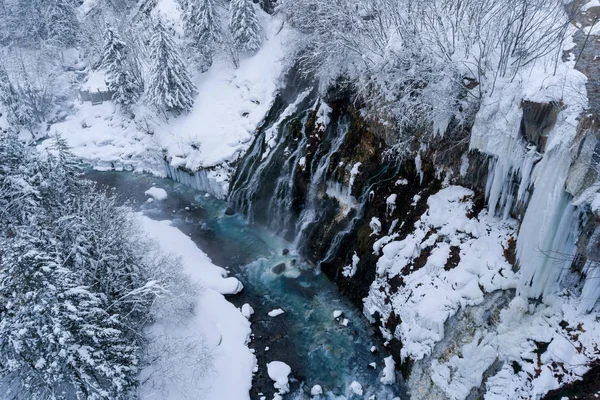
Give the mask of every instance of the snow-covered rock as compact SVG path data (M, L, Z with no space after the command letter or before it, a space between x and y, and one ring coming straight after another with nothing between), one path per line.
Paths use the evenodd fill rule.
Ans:
M310 392L311 396L317 396L323 394L323 390L321 386L317 384L312 387Z
M254 314L254 309L248 304L246 303L242 306L241 310L242 314L245 318L250 319L253 314Z
M291 367L283 362L279 361L274 361L267 364L267 371L270 378L275 382L274 387L279 390L279 394L284 394L289 392L289 380L288 378L291 373Z
M396 382L395 371L395 362L392 356L389 356L384 359L385 365L380 381L382 383L388 385L394 384Z
M158 201L162 201L166 199L167 199L168 196L166 190L156 187L152 187L145 192L145 195L149 196L154 199Z
M362 386L359 382L355 381L354 381L350 384L349 388L351 392L352 393L362 397L363 394L363 390Z
M282 314L284 314L285 311L280 308L272 310L267 314L271 317L276 317Z

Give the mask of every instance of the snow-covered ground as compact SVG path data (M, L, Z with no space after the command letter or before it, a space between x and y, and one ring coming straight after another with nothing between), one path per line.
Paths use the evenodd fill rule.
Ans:
M222 185L223 191L227 192L231 170L227 163L237 160L250 145L257 126L265 116L274 100L285 64L281 61L285 51L284 42L291 34L291 30L283 25L281 20L258 11L263 30L264 40L261 49L255 54L241 56L239 69L235 69L230 59L223 55L216 57L212 66L205 74L198 73L194 81L198 90L193 110L188 114L166 120L157 116L155 112L142 105L133 110L134 118L121 113L111 101L94 106L87 102L81 104L76 102L76 112L64 121L50 127L49 136L59 133L68 141L75 154L91 162L99 168L131 169L150 172L161 176L165 174L163 159L165 155L173 167L182 167L192 171L208 168L209 177ZM87 82L81 86L85 90L102 88L104 84L101 74L91 73ZM172 2L160 1L158 10L173 18L177 18Z
M139 216L143 227L150 239L155 240L165 252L180 258L186 273L193 283L200 286L200 295L197 300L193 316L190 320L178 323L167 316L153 324L149 329L150 337L166 338L164 346L152 351L158 351L159 361L154 367L145 369L141 374L142 385L140 391L143 399L169 400L198 399L240 400L249 398L253 371L256 364L256 358L247 346L251 334L250 323L235 306L228 301L223 294L232 293L232 287L238 288L240 284L236 278L228 277L225 270L214 265L208 257L183 233L171 225L170 221L156 221L144 216Z

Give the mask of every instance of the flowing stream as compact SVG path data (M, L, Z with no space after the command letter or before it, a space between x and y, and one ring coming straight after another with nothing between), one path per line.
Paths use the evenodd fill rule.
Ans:
M401 384L383 385L379 382L384 364L383 358L389 355L379 342L372 327L354 306L337 292L337 288L316 268L302 261L288 244L268 231L248 225L243 215L226 215L227 203L176 182L147 175L124 172L110 172L88 171L87 178L110 188L125 202L152 219L171 219L174 225L187 234L218 265L226 268L245 285L242 293L228 298L238 307L248 302L256 311L252 319L253 338L249 346L255 350L259 368L254 378L251 399L259 399L264 395L268 400L272 399L275 391L266 372L266 363L274 360L286 362L292 369L292 393L286 397L297 399L308 398L311 387L316 384L321 385L327 394L323 399L344 398L352 399L369 398L380 400L404 397L405 392ZM167 200L148 202L144 192L153 185L165 189L168 194ZM363 396L354 395L349 385L354 381L360 382L364 391ZM286 313L275 318L268 317L267 312L281 307ZM344 313L337 321L332 316L336 309Z

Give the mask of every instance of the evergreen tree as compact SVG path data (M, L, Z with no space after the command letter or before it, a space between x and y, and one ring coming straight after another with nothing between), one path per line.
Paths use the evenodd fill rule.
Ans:
M105 33L105 43L103 51L102 66L107 72L107 81L109 90L113 91L113 100L127 109L133 105L139 98L143 89L134 77L129 67L128 53L126 44L120 39L118 35L112 27L107 26Z
M19 98L19 95L17 90L12 83L4 66L0 64L0 103L6 107L8 119L9 123L17 125L20 125Z
M191 80L188 72L173 39L164 27L161 21L158 21L150 43L152 64L151 71L151 81L149 91L150 102L159 108L177 114L190 111L193 108L194 96L196 89Z
M184 13L184 18L186 31L192 42L192 46L198 50L201 56L200 58L204 68L208 68L212 63L212 58L216 45L222 40L222 30L216 6L215 0L189 0L187 7Z
M18 236L6 240L3 257L3 272L0 276L0 293L4 301L4 307L0 312L0 373L18 384L16 397L35 400L83 398L90 399L126 399L136 384L137 347L128 343L118 318L105 312L108 307L105 297L78 283L77 274L65 266L65 260L52 250L53 244L23 229Z
M53 0L49 5L46 14L47 36L50 41L64 47L72 47L76 45L78 41L79 29L79 25L72 0Z
M230 28L233 38L233 42L236 48L240 51L255 51L259 49L261 44L260 33L260 28L254 4L251 0L232 0L230 6Z

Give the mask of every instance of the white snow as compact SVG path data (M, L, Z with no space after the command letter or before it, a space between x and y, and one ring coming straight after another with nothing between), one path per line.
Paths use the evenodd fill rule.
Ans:
M499 222L483 213L478 219L470 219L467 215L472 206L471 198L474 192L462 187L450 186L427 198L428 210L415 225L415 230L402 241L392 241L382 247L382 255L377 263L377 279L373 282L369 295L365 300L365 312L368 317L379 311L384 322L393 310L402 321L395 331L382 330L383 335L389 340L396 336L403 342L401 356L418 360L431 353L434 345L444 337L444 324L448 317L454 315L461 306L479 304L483 299L483 290L488 292L498 288L506 289L516 286L517 281L511 268L503 256L507 240L511 237L515 225L514 221ZM387 285L387 279L403 274L404 286L391 296L391 302L387 305L379 288ZM459 264L449 270L445 269L452 247L457 247L460 257ZM413 271L411 265L425 250L430 253L426 263L422 268ZM407 269L411 272L405 275Z
M166 359L168 376L162 376L149 367L142 371L141 376L142 385L140 392L143 398L154 400L182 400L197 397L200 392L208 399L237 400L248 399L252 381L252 373L256 364L256 359L247 346L251 332L250 324L237 308L227 301L220 291L226 276L225 270L214 265L211 261L192 241L189 237L171 225L170 221L155 221L140 215L141 223L148 236L156 241L164 251L179 257L191 281L202 288L192 318L183 325L175 324L168 320L158 321L150 328L155 336L166 335L169 339L170 350ZM173 351L191 338L200 348L205 347L210 356L208 364L201 368L196 363L195 352L184 346L179 353Z
M149 196L154 199L160 201L166 200L168 196L166 190L156 187L152 187L145 192L145 195Z
M276 317L282 314L284 314L284 310L283 310L280 308L272 310L267 314L271 317Z
M275 382L274 387L279 390L279 394L284 394L289 392L289 381L288 377L291 373L291 369L290 366L280 361L273 361L267 364L267 371L270 378Z
M376 217L372 217L372 218L369 225L372 231L371 235L377 235L381 232L382 226L381 221Z
M343 312L342 310L334 310L333 314L333 318L336 319L342 316Z
M396 206L397 194L391 194L386 200L386 214L389 215L393 214L393 213L395 210Z
M591 203L591 207L592 211L598 214L600 214L600 193L597 193L594 197L593 201Z
M352 190L356 177L359 173L360 172L359 169L362 165L362 163L358 162L353 165L353 166L350 173L349 186L350 190Z

